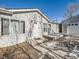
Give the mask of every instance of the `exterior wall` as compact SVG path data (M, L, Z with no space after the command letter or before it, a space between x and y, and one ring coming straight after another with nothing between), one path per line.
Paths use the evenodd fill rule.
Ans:
M67 34L67 25L66 24L62 24L62 34Z
M35 38L41 38L43 34L42 31L43 24L42 21L42 17L37 11L35 15L37 17L35 19L37 23L35 24L34 25L32 36Z
M59 24L53 23L52 24L52 28L54 32L55 33L59 33Z
M75 26L67 26L67 34L70 35L79 35L79 24L78 22L78 26L73 25Z
M78 24L77 22L78 26L73 25L73 27L72 24L77 24L75 23L68 23L71 24L71 25L66 24L62 24L62 34L71 35L79 35L79 22Z
M49 24L48 29L48 35L54 35L53 24L54 23L49 23L48 26Z
M16 19L26 20L25 21L25 33L28 38L28 33L30 29L31 25L30 27L31 22L30 24L31 20L33 21L36 21L36 25L34 22L32 25L33 26L32 30L33 34L32 32L32 38L38 38L42 37L42 28L41 30L42 26L42 22L41 24L42 18L42 16L37 12L28 12L24 13L16 14L12 15L17 18Z
M44 29L41 30L43 31L43 35L48 35L48 21L44 18L42 16L42 20L43 24L45 23L47 24L47 32L44 32ZM43 26L43 29L44 27L44 24Z
M17 34L17 36L16 38L16 34L10 34L12 33L12 29L13 27L11 25L11 20L13 19L17 20L11 16L4 15L0 15L0 47L4 47L14 45L18 43L24 42L26 38L24 34ZM1 18L9 19L9 35L1 35Z

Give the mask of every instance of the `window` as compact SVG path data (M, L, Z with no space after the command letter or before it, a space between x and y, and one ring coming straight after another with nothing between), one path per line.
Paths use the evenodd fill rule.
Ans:
M48 34L51 34L51 24L48 24Z
M78 24L75 24L75 26L78 26Z
M68 26L74 26L76 24L68 24Z
M77 46L77 50L79 50L79 46Z
M25 33L25 23L26 22L22 21L20 23L20 33Z
M43 31L46 32L47 32L47 24L45 23L43 23L44 28Z
M62 33L62 24L59 24L59 33ZM68 25L69 25L69 24L68 23Z
M71 25L74 26L74 24Z
M67 25L70 26L70 24Z
M12 28L13 26L13 31L17 33L19 32L19 21L17 20L11 20Z
M9 33L9 19L6 19L2 18L1 21L1 35L8 35Z
M25 23L26 22L17 20L13 20L11 21L13 28L13 30L18 33L25 33Z

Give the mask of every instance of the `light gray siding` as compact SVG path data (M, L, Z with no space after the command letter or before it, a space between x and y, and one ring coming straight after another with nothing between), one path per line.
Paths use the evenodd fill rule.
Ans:
M77 26L76 23L70 23L70 26L68 23L67 28L67 34L70 35L79 35L79 22Z
M12 14L12 16L0 14L0 36L1 36L0 41L0 47L4 47L17 44L17 43L21 43L28 39L28 37L32 38L30 39L39 38L43 37L43 35L49 35L51 33L55 33L53 32L58 33L59 31L58 27L59 28L58 24L51 23L53 24L50 23L51 26L49 26L49 22L47 17L43 15L42 14L41 12L37 10L35 12L34 10L29 12L27 11L21 12L22 13L16 13ZM9 29L9 34L8 35L1 35L1 23L1 18L4 18L9 20L7 23L7 20L4 24L4 25L7 24L6 27L7 25L7 30L5 28L4 33L5 34L6 34L6 31L7 33ZM44 32L44 26L46 28ZM20 11L22 10L18 11L20 12ZM47 25L44 25L45 24Z

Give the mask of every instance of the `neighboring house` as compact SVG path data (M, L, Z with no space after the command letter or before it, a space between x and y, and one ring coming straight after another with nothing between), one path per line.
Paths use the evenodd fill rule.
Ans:
M79 35L79 15L75 15L77 16L73 16L66 20L62 22L62 32L63 34L72 35Z
M38 9L20 9L22 8L16 9L6 9L0 8L0 48L2 46L6 47L4 46L11 45L15 45L13 44L24 42L26 39L27 41L27 38L33 39L34 38L42 38L44 34L45 35L47 36L48 35L53 35L53 33L58 33L58 24L50 22L48 18Z

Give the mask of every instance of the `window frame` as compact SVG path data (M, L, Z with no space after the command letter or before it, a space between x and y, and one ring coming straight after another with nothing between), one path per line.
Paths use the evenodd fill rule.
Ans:
M20 33L25 33L25 21L20 21L20 23L23 23L23 31ZM21 24L20 25L21 27Z
M50 36L51 32L51 24L48 24L48 33Z
M47 28L48 24L47 23L43 23L43 32L48 32L48 26Z
M75 26L78 26L78 24L75 24Z
M19 34L19 20L11 19L11 24L12 26L12 22L18 22L18 29L17 34Z
M10 32L9 31L9 18L1 18L1 33L2 37L4 35L9 35ZM8 31L7 32L9 33L6 34L3 33L4 30L2 29L4 28L3 25L3 20L7 20L8 22Z
M74 26L73 22L71 25Z
M18 22L19 26L18 24L18 34L22 34L25 33L25 21L12 19L11 22L13 21ZM23 21L23 31L21 31L21 24ZM20 30L19 31L19 29L20 29Z

